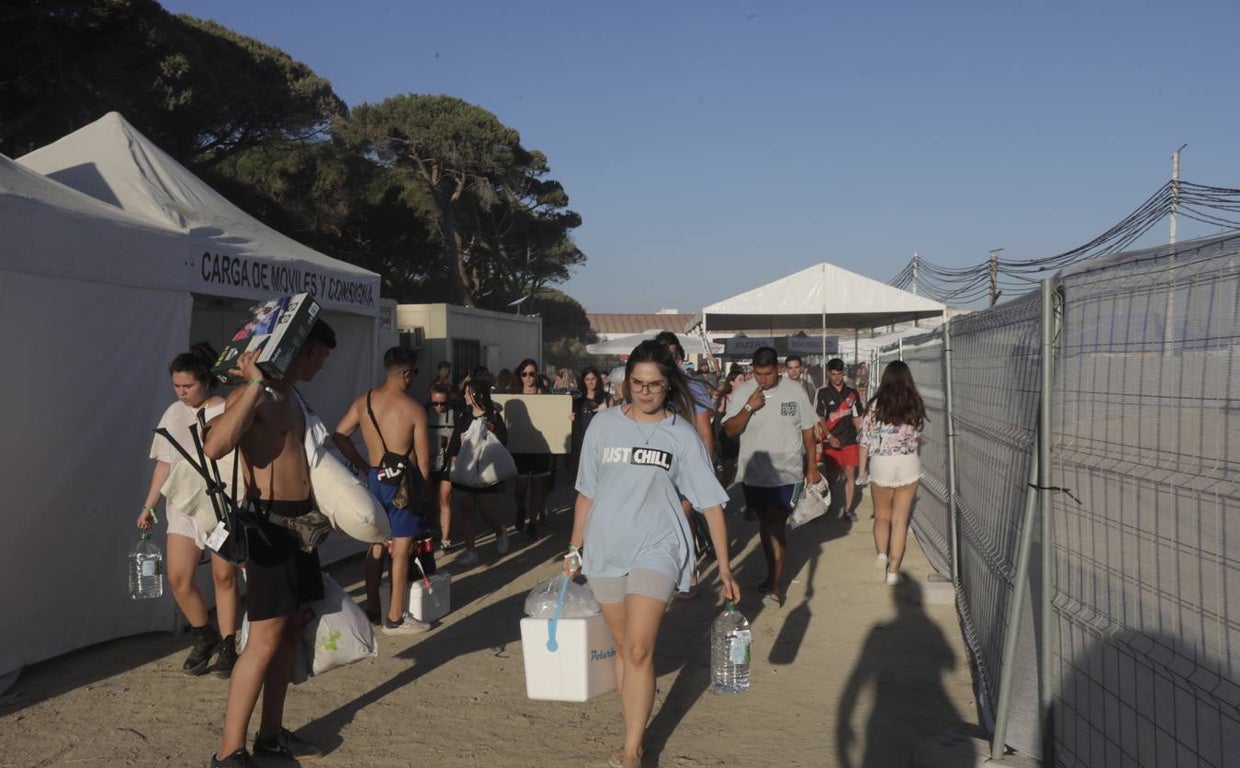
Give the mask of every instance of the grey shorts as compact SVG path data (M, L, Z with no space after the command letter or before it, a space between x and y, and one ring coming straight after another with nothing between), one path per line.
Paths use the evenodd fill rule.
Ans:
M647 569L635 569L625 576L617 577L597 577L589 579L588 583L597 602L611 604L622 603L628 594L642 595L664 602L670 601L675 585L674 581L662 573Z

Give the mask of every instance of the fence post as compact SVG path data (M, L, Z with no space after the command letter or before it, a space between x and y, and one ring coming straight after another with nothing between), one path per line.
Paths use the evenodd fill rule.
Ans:
M951 319L947 319L943 324L944 362L944 391L946 420L946 444L948 505L951 552L951 577L954 589L959 590L961 586L960 577L959 535L957 509L957 492L955 450L955 433L952 386L952 348L950 330Z
M1008 614L1007 627L1001 661L995 730L991 746L991 759L999 761L1005 753L1007 728L1009 722L1015 659L1027 589L1028 573L1040 494L1036 488L1040 474L1040 436L1035 442L1025 496L1025 504L1014 576L1014 588Z
M1041 598L1042 639L1039 662L1041 687L1040 704L1043 743L1053 743L1052 701L1055 686L1052 680L1052 641L1055 636L1053 609L1054 588L1052 526L1052 492L1053 480L1051 462L1053 390L1055 357L1054 346L1058 328L1055 310L1055 294L1050 280L1043 280L1042 285L1042 331L1041 350L1043 363L1042 372L1038 451L1038 479L1041 522L1041 551L1042 555Z

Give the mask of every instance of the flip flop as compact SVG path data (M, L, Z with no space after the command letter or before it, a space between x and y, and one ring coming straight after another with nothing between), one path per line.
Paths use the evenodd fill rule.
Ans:
M774 593L768 593L763 596L762 601L765 606L777 608L782 607L782 602L779 596Z
M609 768L624 768L623 759L623 748L614 751L609 758L608 763ZM638 756L639 762L644 756L644 750L639 750Z

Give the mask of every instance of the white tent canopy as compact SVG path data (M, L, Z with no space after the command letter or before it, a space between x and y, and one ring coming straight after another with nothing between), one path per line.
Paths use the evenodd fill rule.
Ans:
M587 353L595 355L628 355L637 345L646 340L653 340L664 329L652 329L641 333L622 336L587 345L586 349ZM706 346L699 335L693 334L677 333L678 338L687 356L708 354ZM717 354L723 351L723 345L712 343L709 354Z
M331 428L355 397L373 384L379 369L376 346L379 290L379 275L312 250L243 212L148 139L114 111L51 144L17 159L23 165L135 216L189 234L190 251L179 258L166 260L159 271L142 278L175 281L195 295L191 327L182 344L205 339L217 347L243 323L245 310L254 300L303 291L312 293L325 310L323 317L336 331L339 343L322 375L301 389Z
M783 329L834 328L869 328L942 315L945 305L846 270L826 262L821 263L705 307L702 311L702 322L707 333Z
M309 291L324 308L377 317L380 279L375 273L324 255L277 232L241 210L150 141L115 111L51 144L17 159L20 163L55 180L144 219L190 233L193 255L181 261L169 260L164 269L183 272L191 292L252 300Z
M134 521L150 476L151 429L173 397L166 375L167 362L187 346L193 297L162 266L184 261L190 250L186 234L147 222L60 185L0 155L0 319L5 335L6 374L0 377L0 400L8 405L0 446L4 461L4 535L0 536L0 600L7 630L0 639L0 678L28 664L114 637L173 627L174 608L169 594L156 601L132 601L127 592L125 558L137 538Z

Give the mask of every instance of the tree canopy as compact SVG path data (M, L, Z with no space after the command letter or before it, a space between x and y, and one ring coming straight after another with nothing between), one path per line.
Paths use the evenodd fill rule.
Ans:
M281 50L208 21L168 13L155 0L13 0L0 7L0 12L0 117L0 151L14 157L53 141L110 111L119 111L175 157L190 162L203 161L275 140L304 140L322 136L332 118L346 112L345 104L333 91L329 82Z
M410 186L409 198L428 229L434 232L446 259L446 283L454 300L467 306L498 307L532 294L545 284L566 280L570 266L584 262L585 256L571 241L570 231L581 224L580 216L567 208L568 197L560 183L546 177L550 170L544 154L523 148L518 131L507 126L487 110L454 97L411 94L390 98L376 105L360 105L336 125L338 135L372 157Z

